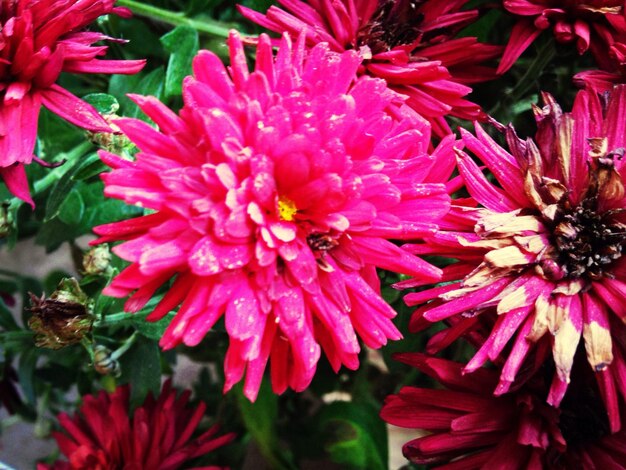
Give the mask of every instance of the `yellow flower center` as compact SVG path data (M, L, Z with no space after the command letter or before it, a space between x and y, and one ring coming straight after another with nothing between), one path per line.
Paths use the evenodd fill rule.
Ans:
M278 209L279 215L281 220L289 221L293 221L294 217L297 212L297 208L294 202L285 196L280 196L278 202Z

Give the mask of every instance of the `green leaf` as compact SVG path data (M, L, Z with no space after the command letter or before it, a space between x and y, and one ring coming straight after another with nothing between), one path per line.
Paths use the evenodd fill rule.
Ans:
M296 468L287 452L279 446L275 425L278 419L278 400L276 395L272 391L270 386L265 379L261 385L256 401L252 403L243 395L243 387L241 383L235 387L238 405L244 422L247 429L255 440L261 452L269 464L271 468L276 468L295 469Z
M161 382L161 369L160 350L157 343L141 336L137 336L134 344L120 359L121 370L122 372L120 383L131 383L131 407L139 406L144 400L149 392L152 392L155 397L159 394Z
M161 339L166 329L175 316L174 312L169 313L159 320L155 322L146 320L146 318L152 311L157 302L153 299L150 303L151 307L144 308L143 311L134 314L122 313L111 314L106 316L104 322L104 326L125 327L131 327L147 338L157 341Z
M190 75L193 57L197 54L199 46L198 32L195 29L188 26L178 26L175 29L161 37L160 41L170 54L165 79L165 97L180 96L182 93L182 83L185 76Z
M54 187L47 201L44 222L51 220L59 215L59 213L64 202L73 190L76 183L73 176L88 162L94 161L90 159L90 160L83 160L72 167L63 174Z
M23 351L20 357L17 371L21 390L24 394L27 401L31 404L35 404L36 400L34 385L34 378L35 368L39 355L36 348L32 347Z
M61 221L70 225L74 225L78 224L83 216L85 208L85 204L79 191L75 189L72 189L59 208L58 216Z
M10 310L5 306L4 302L0 297L0 328L7 330L19 330L19 327L16 322Z
M165 79L165 71L163 67L159 67L147 74L123 75L114 75L109 84L109 93L119 98L121 112L119 113L126 117L137 118L144 120L148 120L147 116L142 112L136 104L124 95L131 93L154 96L159 99L163 99L163 83Z
M379 418L377 409L371 405L349 402L333 402L324 408L320 414L320 421L321 427L332 434L332 438L326 443L326 449L333 461L347 468L375 470L386 470L388 457L386 427L384 422Z
M95 107L97 111L101 114L113 114L118 111L120 106L119 103L115 97L111 95L103 93L94 93L83 96L83 100Z

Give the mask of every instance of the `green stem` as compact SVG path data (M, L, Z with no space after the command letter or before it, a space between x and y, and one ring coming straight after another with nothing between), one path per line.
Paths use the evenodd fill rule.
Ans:
M93 147L92 143L86 140L64 155L65 162L59 166L46 173L44 177L34 182L33 185L34 193L39 193L44 191L63 176L72 166L72 163Z
M135 331L125 342L124 344L110 355L110 358L115 361L119 359L134 343L138 335L138 331Z
M131 9L134 14L177 26L184 25L192 27L198 31L219 37L227 38L229 33L229 29L216 21L210 22L206 20L201 21L195 20L185 17L183 13L175 12L149 5L133 0L117 0L117 6L124 6Z

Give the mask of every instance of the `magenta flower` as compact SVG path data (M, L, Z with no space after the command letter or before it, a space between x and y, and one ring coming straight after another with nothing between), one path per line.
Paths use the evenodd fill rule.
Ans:
M464 375L462 364L421 354L406 353L395 356L400 361L413 366L441 383L447 388L438 390L404 386L397 395L388 396L381 411L381 418L394 425L422 430L429 433L406 443L403 447L405 457L415 463L437 465L437 469L551 469L594 468L623 469L626 462L626 430L611 435L604 410L592 398L596 390L593 380L577 382L570 390L560 409L544 404L543 397L546 387L540 376L535 376L524 387L509 394L497 397L484 393L497 384L498 374L495 370L481 369L470 375Z
M256 23L278 33L288 32L294 37L304 32L309 48L321 42L327 42L332 50L339 52L369 48L359 72L385 79L391 88L408 97L407 103L432 123L434 131L441 136L451 132L444 118L448 115L472 120L482 117L480 107L464 98L473 90L467 85L495 78L494 70L484 64L500 55L501 47L479 43L475 37L454 38L457 32L478 18L478 10L460 10L469 0L432 0L427 2L375 0L310 0L306 2L297 0L278 0L287 11L272 5L265 15L242 6L238 7L243 16Z
M203 456L232 441L236 436L232 433L216 437L220 427L215 425L198 437L191 438L205 412L206 406L202 402L194 410L187 405L191 393L187 391L178 396L168 380L164 385L161 394L156 400L150 394L143 404L131 413L129 406L129 386L118 387L112 394L102 391L97 395L86 395L78 412L73 417L61 412L58 418L64 432L53 432L61 453L69 460L60 460L51 465L39 464L37 470L110 470L122 468L168 470L187 468L185 464L193 459ZM221 467L202 467L217 470Z
M618 395L626 396L626 325L626 257L622 256L626 242L626 199L623 182L626 169L622 157L626 145L625 114L626 86L618 86L610 96L604 109L597 94L587 91L579 92L572 113L563 113L550 95L544 94L545 108L534 108L538 129L535 141L519 139L511 127L503 128L511 154L502 148L477 124L475 136L462 130L464 143L495 176L497 184L489 181L469 155L458 150L458 168L469 193L482 206L454 205L446 223L449 230L412 246L413 252L454 257L459 261L445 268L442 281L460 281L406 296L407 303L414 305L433 300L416 310L411 329L419 329L424 321L454 319L451 332L434 339L443 346L469 330L477 317L485 315L492 332L466 368L466 372L475 370L488 360L496 361L507 356L496 393L508 391L526 359L537 364L551 354L557 367L548 401L557 407L567 388L576 351L582 339L590 366L596 371L613 430L620 429Z
M114 7L114 0L1 0L0 5L0 71L2 100L0 104L0 176L13 194L32 205L24 165L34 160L39 161L33 154L36 139L38 115L41 105L77 126L96 132L110 132L109 126L94 108L55 83L61 72L80 73L115 73L130 74L138 72L144 65L144 60L96 60L106 52L107 46L93 46L95 42L111 39L100 33L80 31L103 14L114 13L124 17L130 13L126 8Z
M612 44L626 35L626 20L623 9L624 0L503 0L504 8L513 14L521 17L513 28L498 68L498 73L505 73L543 31L552 28L557 41L561 43L575 43L578 53L582 54L590 50L600 67L605 70L610 70L612 60L609 49Z
M101 157L114 171L103 175L106 195L153 210L148 216L97 227L101 242L127 240L112 251L131 263L104 292L119 298L135 292L125 305L128 312L140 310L159 287L172 278L174 282L149 319L156 320L183 303L159 344L168 349L178 344L197 345L223 314L230 342L225 365L227 391L246 374L245 394L252 400L256 396L268 358L272 358L272 383L277 394L290 387L301 392L311 381L322 349L336 370L343 364L352 369L358 368L359 335L367 346L377 348L401 336L391 320L396 314L380 296L376 267L416 276L426 282L437 280L441 271L396 246L389 239L407 239L434 232L434 222L448 210L449 201L444 184L453 168L452 137L445 139L431 157L425 153L429 146L429 124L402 103L402 98L386 87L384 80L355 76L362 59L356 50L337 55L322 43L305 55L303 37L295 48L285 36L275 60L268 36L259 38L255 71L248 71L240 38L233 32L229 40L231 67L229 73L214 54L204 50L193 60L194 76L185 80L183 94L185 105L178 116L153 98L132 97L160 127L159 132L139 120L125 119L116 122L141 151L133 162L102 151Z

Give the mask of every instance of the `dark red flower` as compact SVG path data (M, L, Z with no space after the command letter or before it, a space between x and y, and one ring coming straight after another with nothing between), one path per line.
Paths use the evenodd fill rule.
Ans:
M542 31L552 28L557 41L563 43L575 42L579 55L590 50L600 67L607 70L611 67L610 46L626 33L626 18L624 17L623 0L503 0L504 8L513 14L521 17L514 26L498 69L498 73L506 72Z
M33 205L23 165L32 162L37 130L38 113L42 105L61 117L78 126L96 132L109 132L110 127L94 108L55 83L61 72L80 73L115 73L129 74L138 72L144 65L144 60L96 60L106 52L107 46L92 46L97 42L111 38L96 32L81 31L89 24L102 15L113 13L126 17L130 12L124 8L114 7L115 0L0 0L0 177L15 196Z
M445 389L430 389L405 386L398 394L387 397L380 416L386 421L397 426L422 430L428 432L402 446L405 457L418 464L434 464L439 469L566 469L579 468L594 469L599 468L616 470L626 468L626 431L610 435L608 421L599 401L593 399L595 394L594 381L580 380L572 386L561 408L554 408L544 403L547 385L540 375L534 377L522 388L504 396L494 397L485 392L498 382L498 371L481 369L470 375L464 375L463 364L415 353L408 353L395 356L400 361L413 366L444 385Z
M136 469L172 470L180 468L190 460L204 455L233 440L235 436L231 433L216 438L219 427L215 426L193 440L192 435L204 414L205 406L202 402L195 410L187 406L190 392L186 391L178 397L168 380L164 385L160 396L155 400L151 395L129 417L129 386L118 387L112 394L102 391L97 395L85 396L78 413L71 417L63 413L57 418L65 431L53 433L61 452L69 461L58 461L52 465L38 464L38 470L101 470Z
M385 79L390 87L408 97L407 103L431 122L434 131L440 136L451 132L444 117L450 115L466 119L476 119L482 116L479 106L463 98L473 90L466 85L495 78L494 70L483 64L501 53L500 47L479 43L475 37L454 38L458 32L478 18L478 10L461 10L468 0L436 0L426 1L404 0L307 0L277 0L286 10L273 6L264 15L243 6L238 8L245 17L273 31L280 33L287 32L296 37L303 31L306 35L307 44L310 48L321 42L327 42L332 50L339 52L347 50L368 48L368 56L361 69L361 73Z

